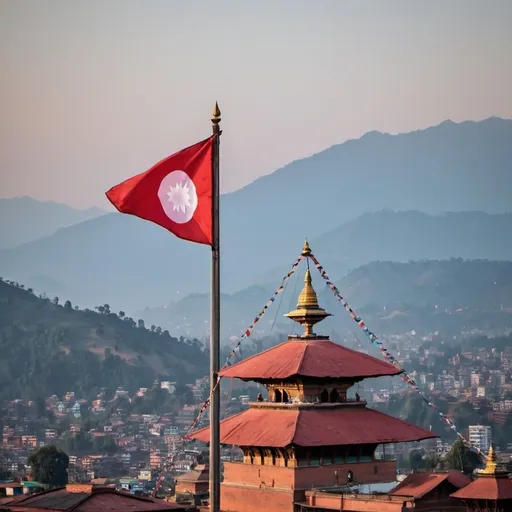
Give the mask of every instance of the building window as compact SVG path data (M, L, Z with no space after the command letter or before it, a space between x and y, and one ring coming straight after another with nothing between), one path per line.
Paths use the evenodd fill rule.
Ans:
M289 401L288 393L284 390L283 389L282 396L282 400L284 403L288 403Z
M325 403L329 402L329 394L327 389L324 389L321 394L320 397L320 401L321 403Z
M331 403L335 403L339 401L339 395L336 389L332 389L331 393L330 394L330 401Z
M282 402L282 398L281 391L278 389L276 389L275 392L275 401L276 403L280 403Z

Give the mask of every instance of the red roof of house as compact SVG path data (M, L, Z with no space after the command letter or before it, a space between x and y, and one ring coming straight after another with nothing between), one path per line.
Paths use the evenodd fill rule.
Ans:
M365 407L318 408L288 408L254 407L223 420L220 429L221 443L240 446L283 447L291 444L302 446L323 446L390 443L418 441L423 439L440 437L430 431L410 424L402 420ZM209 427L191 433L190 437L205 442L209 442Z
M484 476L482 475L475 479L468 485L452 494L451 497L469 500L492 500L505 499L512 500L512 479L506 476L497 477L493 476Z
M347 348L327 340L311 340L300 339L296 340L290 340L244 360L219 372L222 377L238 378L248 380L283 379L295 376L302 376L324 378L365 378L396 375L403 372L391 364L368 355Z
M65 488L61 488L25 496L8 503L9 509L13 512L41 512L49 509L59 511L90 512L120 511L141 512L150 511L187 510L188 507L169 503L163 500L136 496L110 488L95 488L90 492L70 492Z
M471 482L471 478L457 471L451 471L446 473L414 473L407 476L398 486L394 488L388 493L389 495L411 497L417 499L424 496L433 490L444 481L451 483L455 487L459 489L467 485Z

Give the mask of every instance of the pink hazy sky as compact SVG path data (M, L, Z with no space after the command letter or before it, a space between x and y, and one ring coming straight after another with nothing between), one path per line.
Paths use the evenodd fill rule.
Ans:
M449 118L456 121L496 116L512 118L512 3L508 0L351 1L325 0L194 1L66 0L5 0L0 3L0 197L29 195L39 199L61 201L77 207L108 206L103 192L125 178L143 171L162 158L209 135L211 110L217 99L223 113L222 190L231 191L294 160L374 130L396 133L427 127Z

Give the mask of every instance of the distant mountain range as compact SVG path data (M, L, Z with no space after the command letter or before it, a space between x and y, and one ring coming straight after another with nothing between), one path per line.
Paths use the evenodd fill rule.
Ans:
M75 391L78 396L95 398L100 388L105 387L114 391L119 385L132 392L141 387L151 387L156 379L175 381L179 385L193 382L207 373L208 357L197 342L186 342L172 337L168 332L158 328L152 332L130 318L111 312L103 306L101 312L76 310L71 303L60 303L56 300L37 297L28 290L0 281L0 399L45 397L55 394L61 396L68 391Z
M84 210L75 209L63 204L52 202L42 202L26 196L13 198L0 198L0 249L12 248L54 234L58 229L76 224L102 215L106 212L98 208L92 208Z
M371 327L381 333L398 333L413 329L425 333L440 330L457 334L474 329L497 329L502 331L512 327L512 261L501 262L478 260L451 259L440 261L426 261L402 263L390 262L374 262L357 268L336 282L341 294L371 323ZM141 311L138 315L147 322L161 325L175 334L200 337L206 335L209 316L208 293L189 296L169 306ZM231 295L223 295L221 299L222 331L224 338L241 335L277 287L271 285L264 287L251 287ZM303 263L296 275L291 278L285 291L271 307L262 321L258 322L256 331L259 336L280 333L298 333L303 329L282 316L296 306L297 297L303 287L304 267ZM331 332L346 333L357 328L315 269L312 274L321 305L335 316L319 324L317 332L327 334Z
M480 122L455 123L447 121L436 127L401 135L391 135L374 132L290 164L238 191L222 197L222 289L230 294L253 284L270 282L280 278L286 265L296 257L306 236L311 239L314 251L335 276L341 276L349 269L374 260L390 259L399 261L451 257L507 259L511 258L510 216L473 212L479 210L500 214L509 210L512 191L512 121L491 118ZM190 293L207 292L209 285L209 251L207 247L187 243L173 237L160 228L132 217L110 214L60 230L52 236L0 253L0 274L30 285L37 281L52 287L41 291L65 293L82 305L94 305L102 300L129 310L169 304ZM433 217L408 210L420 210L434 215L444 211L470 211ZM387 208L404 211L399 213L379 211Z

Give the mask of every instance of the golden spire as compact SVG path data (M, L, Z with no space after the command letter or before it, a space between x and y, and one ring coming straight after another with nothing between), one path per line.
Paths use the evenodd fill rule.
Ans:
M488 455L485 468L479 473L481 474L492 475L496 474L497 470L497 458L493 448L492 443L491 445L488 454Z
M317 295L312 285L312 280L309 268L305 272L304 286L298 298L297 309L285 315L287 317L304 326L305 330L303 338L313 337L317 336L312 331L312 327L317 323L331 315L323 309L319 307ZM306 240L302 254L306 256L311 253L308 242Z
M298 302L297 307L299 309L303 308L306 309L318 309L318 300L316 292L312 285L312 281L311 274L309 268L306 271L304 281L305 285L298 298Z

